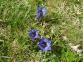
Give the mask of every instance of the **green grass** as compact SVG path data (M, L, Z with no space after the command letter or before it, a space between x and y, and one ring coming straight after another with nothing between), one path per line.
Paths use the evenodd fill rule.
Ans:
M70 46L69 48L69 43L73 43L71 44L76 45L80 44L80 49L83 50L83 1L81 0L73 0L75 1L69 0L35 0L0 0L0 62L83 62L83 54L80 56L75 53L77 52L72 52ZM50 51L48 51L42 54L41 50L37 47L36 40L34 43L31 39L28 34L30 30L31 29L37 29L42 37L45 37L51 40L52 42L52 50ZM43 5L47 9L48 13L47 15L43 17L38 20L35 20L35 16L37 12L37 6L41 6ZM65 37L64 36L68 38L66 39L62 38ZM38 43L38 40L37 41Z

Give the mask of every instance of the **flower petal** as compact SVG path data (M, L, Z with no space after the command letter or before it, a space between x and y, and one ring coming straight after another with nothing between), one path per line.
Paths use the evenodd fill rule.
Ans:
M38 45L39 47L42 51L42 53L48 50L51 50L51 41L43 37L39 43Z
M46 50L51 50L51 47L47 47L47 48L44 49Z
M43 37L42 40L42 41L47 42L48 40L47 39Z
M33 41L37 38L41 38L40 37L38 34L38 30L30 30L29 35L32 39Z
M42 8L43 15L44 17L47 13L47 11L43 6Z
M38 18L42 17L42 12L39 12L38 14L37 12L36 19L40 19Z

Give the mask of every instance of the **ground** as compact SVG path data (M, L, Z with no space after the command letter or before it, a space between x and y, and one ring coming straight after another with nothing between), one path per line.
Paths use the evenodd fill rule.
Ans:
M13 0L0 0L0 62L83 62L83 53L77 51L83 51L83 1L81 0L47 0ZM41 37L44 37L52 41L51 45L52 49L51 51L47 51L44 53L43 54L37 45L39 41L37 38L35 41L32 41L29 35L29 31L32 29L34 29L39 31L39 35L41 35ZM47 15L40 18L41 19L36 20L37 8L39 6L43 6L45 7L47 11ZM73 46L76 46L79 45L79 47L75 49Z

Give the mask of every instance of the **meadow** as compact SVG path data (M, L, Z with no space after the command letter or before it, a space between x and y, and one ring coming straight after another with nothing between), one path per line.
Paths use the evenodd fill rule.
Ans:
M0 62L83 62L83 0L0 0ZM42 53L41 49L40 49L37 45L40 40L38 39L37 39L34 41L30 38L29 33L31 29L38 30L41 37L44 37L52 41L51 44L51 46L52 50ZM46 8L47 12L48 13L44 16L38 19L38 20L36 19L37 9L38 6L44 6Z

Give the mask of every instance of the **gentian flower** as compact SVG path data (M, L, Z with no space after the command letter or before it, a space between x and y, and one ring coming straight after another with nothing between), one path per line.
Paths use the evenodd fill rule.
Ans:
M42 53L48 50L51 50L51 41L45 38L42 38L38 45L39 47L42 51Z
M30 30L29 35L32 39L33 41L37 38L41 38L40 37L38 34L38 30Z
M37 16L36 14L36 19L40 19L39 18L46 15L47 14L47 10L43 7L38 7L37 11L38 10Z

